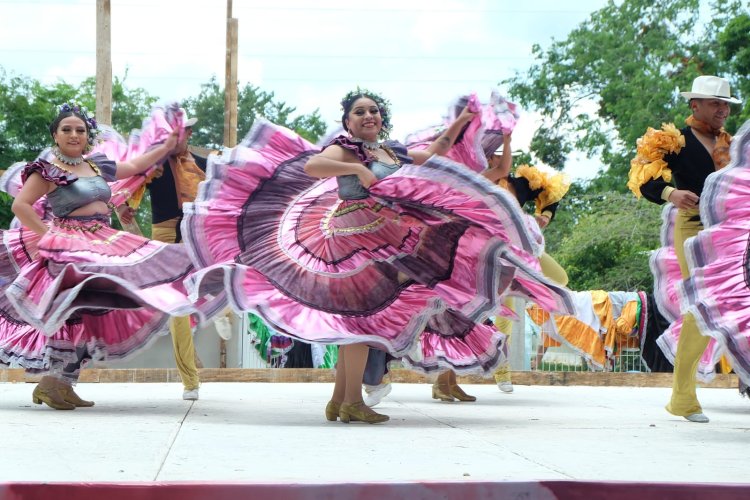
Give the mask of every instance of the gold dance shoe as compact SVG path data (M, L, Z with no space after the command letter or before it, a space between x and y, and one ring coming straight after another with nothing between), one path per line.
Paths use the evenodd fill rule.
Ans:
M377 413L363 403L363 400L355 403L342 403L339 410L339 417L343 423L348 423L351 421L359 421L372 424L385 422L389 420L389 416Z
M466 394L462 389L462 388L457 385L450 385L450 395L459 401L464 402L472 402L476 401L476 397L471 395Z
M75 392L72 387L68 386L63 386L59 390L63 397L66 402L72 404L76 407L91 407L96 404L92 401L84 400L78 396Z
M325 410L325 416L328 421L335 421L339 418L340 412L340 406L342 405L331 400L327 404Z
M44 386L40 383L35 388L32 394L32 401L36 404L42 404L43 401L48 406L57 410L72 410L76 408L75 405L66 401L62 393L57 387Z
M434 383L432 387L432 398L437 399L443 401L454 401L455 399L452 393L451 387L443 384Z

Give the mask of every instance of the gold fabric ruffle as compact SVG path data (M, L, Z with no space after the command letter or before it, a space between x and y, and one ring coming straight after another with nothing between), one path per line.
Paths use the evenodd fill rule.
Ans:
M644 135L637 140L637 149L636 156L632 159L627 186L634 193L637 198L641 197L640 187L649 181L660 178L667 182L671 182L672 173L663 157L669 153L678 153L685 145L685 138L680 131L672 124L663 123L660 130L649 127Z
M515 175L526 179L529 183L531 190L542 190L535 200L535 214L540 216L543 210L553 204L558 202L567 194L571 183L568 177L562 173L547 173L533 166L525 165L521 165L516 170Z

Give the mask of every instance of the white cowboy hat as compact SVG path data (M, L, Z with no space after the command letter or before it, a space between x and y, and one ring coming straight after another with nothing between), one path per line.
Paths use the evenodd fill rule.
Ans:
M703 75L694 79L691 92L680 92L680 95L688 99L717 99L734 104L740 104L742 101L731 96L729 83L726 79L715 76Z
M193 126L197 123L198 119L194 117L190 118L188 118L187 112L184 108L180 108L181 113L182 111L183 119L183 128L189 128Z

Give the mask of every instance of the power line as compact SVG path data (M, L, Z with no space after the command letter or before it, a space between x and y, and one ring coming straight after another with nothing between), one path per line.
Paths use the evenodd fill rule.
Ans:
M576 9L561 9L556 7L552 9L494 8L483 9L479 8L441 8L432 3L422 8L407 7L401 8L370 8L357 6L347 7L307 6L261 6L257 5L249 6L242 4L237 5L238 10L242 11L265 12L347 12L368 13L372 12L383 13L452 13L523 14L589 14L590 10ZM91 0L81 0L74 2L67 0L48 0L37 2L26 0L0 0L0 4L9 4L42 6L49 5L70 5L87 6L91 4ZM118 1L117 8L126 7L140 7L153 5L153 0L145 0L141 2L124 2Z
M379 59L396 60L450 60L473 61L510 60L527 60L532 58L527 56L466 56L462 55L448 56L386 55L342 54L275 54L241 53L243 58L301 59L361 59L365 58L369 60ZM64 50L0 48L0 52L25 53L66 54L94 54L94 50ZM113 51L113 55L122 56L149 56L170 55L172 52L159 52L155 51L141 52L128 52ZM191 51L191 55L216 57L217 51L207 52L201 52Z
M495 78L437 78L433 77L429 78L402 79L386 78L368 78L368 82L383 83L427 83L431 84L476 83L484 83L491 81L502 79L502 74ZM268 82L304 82L317 83L321 82L332 83L344 83L353 81L351 77L331 78L287 77L263 77L262 80L264 84ZM126 80L130 82L137 80L162 81L199 81L208 82L211 78L184 75L160 76L136 76L128 74ZM84 79L94 77L93 74L86 75L66 74L65 76L66 80L71 80ZM47 74L35 73L27 73L23 75L32 78L38 78L48 76Z

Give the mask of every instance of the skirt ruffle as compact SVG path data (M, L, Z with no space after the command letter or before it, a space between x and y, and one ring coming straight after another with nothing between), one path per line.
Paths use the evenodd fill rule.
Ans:
M49 231L42 237L24 229L3 231L2 254L0 258L0 279L7 282L6 289L0 300L0 364L40 371L77 362L83 349L93 361L125 358L148 346L158 334L168 334L168 318L172 315L196 315L200 320L222 305L222 300L203 301L200 310L188 300L182 281L194 268L182 245L168 245L112 229L104 219L53 219Z
M410 354L434 317L449 313L478 324L501 308L503 294L513 293L535 301L552 310L573 312L569 291L548 281L532 266L535 241L527 236L522 213L511 196L458 163L436 157L421 166L406 166L369 187L370 199L340 201L335 179L318 180L307 175L302 168L317 149L290 131L259 120L243 143L209 165L207 182L203 183L195 203L185 205L182 232L199 271L186 282L195 296L227 290L230 303L238 310L256 312L277 331L308 342L341 343L366 342L399 357ZM472 347L449 348L450 335L433 351L455 353L460 358L443 361L440 355L427 355L427 359L439 359L441 367L488 367L497 356L500 334L482 336L478 327L476 337L484 340L468 344L455 335L455 341Z
M476 172L481 172L488 168L487 155L495 152L503 143L502 138L504 134L511 134L516 125L519 117L518 106L508 101L495 91L493 91L487 104L481 103L476 93L469 95L466 104L469 110L476 114L462 131L458 139L450 149L445 156L470 168ZM405 143L409 149L424 150L442 134L448 126L457 119L463 108L460 104L462 98L450 104L443 124L430 127L407 135Z
M686 243L686 255L692 276L683 283L680 289L683 308L693 314L702 333L711 336L728 356L734 370L746 384L750 381L750 122L746 122L732 142L731 164L707 178L701 200L701 218L706 228Z
M677 257L674 248L674 229L677 213L677 209L672 203L667 203L662 211L661 243L662 247L653 252L650 257L650 265L654 279L654 297L658 310L670 323L666 330L657 338L656 343L669 361L674 366L682 323L682 316L680 296L680 289L683 285L682 275ZM713 338L699 360L697 371L697 379L707 383L715 377L715 367L722 355L722 349Z
M476 323L454 311L448 310L443 313L432 317L427 324L412 352L401 359L403 365L410 369L425 373L439 372L449 368L461 374L484 374L492 372L508 357L506 335L498 331L492 324Z

